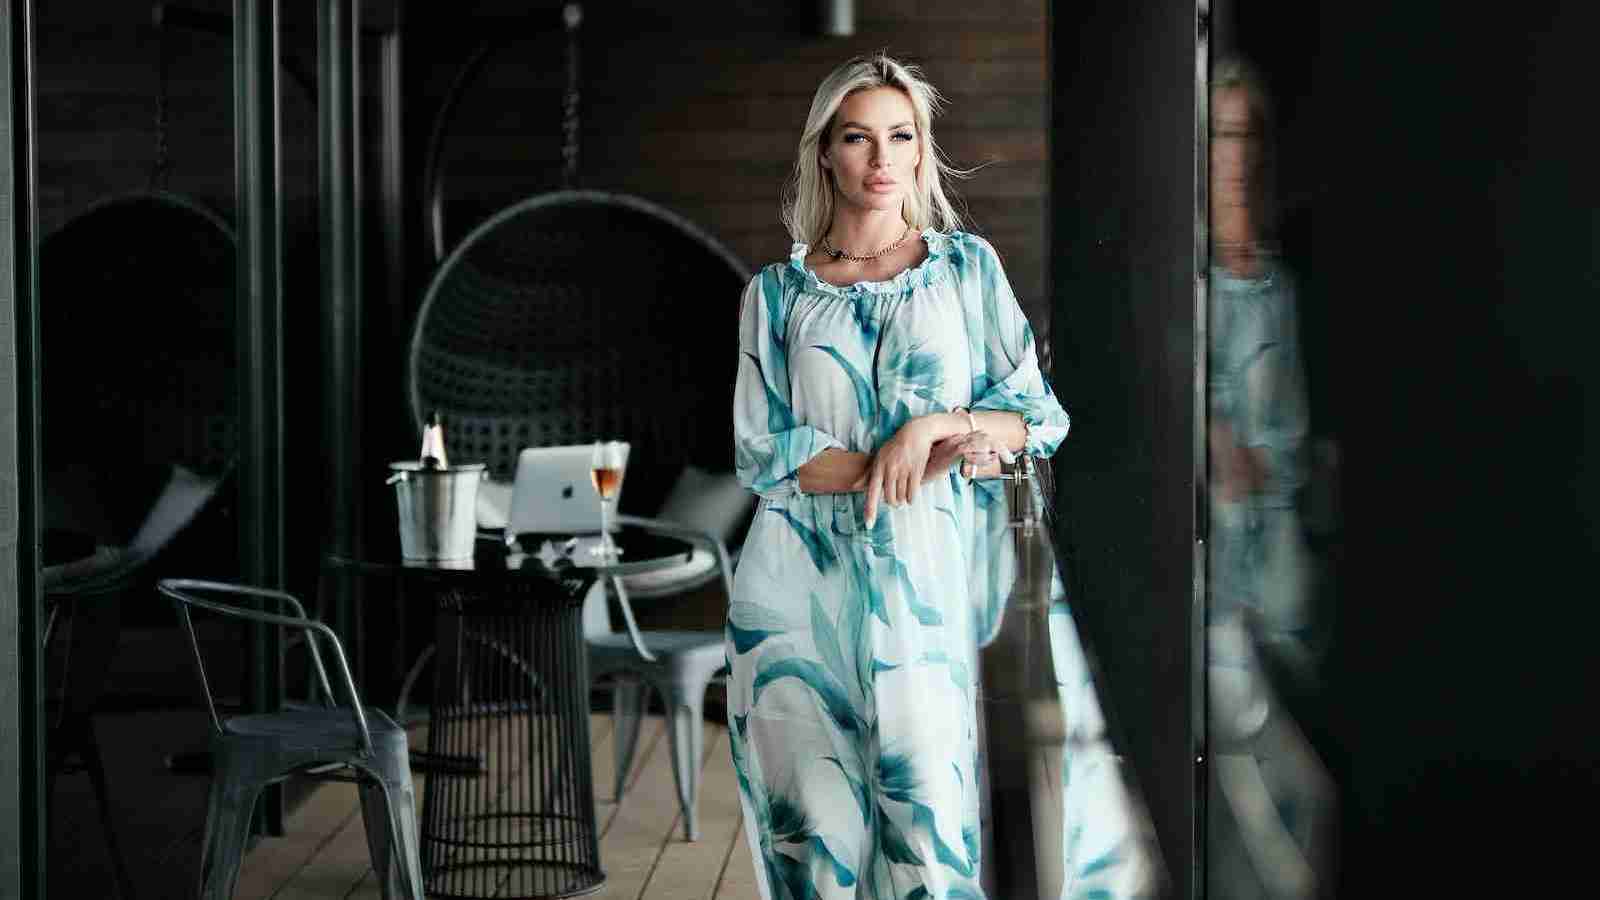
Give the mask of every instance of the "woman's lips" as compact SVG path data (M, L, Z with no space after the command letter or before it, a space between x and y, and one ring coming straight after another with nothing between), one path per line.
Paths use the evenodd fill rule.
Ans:
M894 190L898 182L890 181L867 182L867 190L875 192L888 192Z

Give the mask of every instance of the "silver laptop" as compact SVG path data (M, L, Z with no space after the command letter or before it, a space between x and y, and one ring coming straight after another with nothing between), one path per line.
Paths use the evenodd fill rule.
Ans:
M506 531L508 540L526 533L581 534L599 534L601 513L599 498L591 479L593 444L527 448L520 452L514 477ZM616 514L626 480L626 469L630 446L623 443L623 477L611 513ZM617 530L614 521L610 530Z

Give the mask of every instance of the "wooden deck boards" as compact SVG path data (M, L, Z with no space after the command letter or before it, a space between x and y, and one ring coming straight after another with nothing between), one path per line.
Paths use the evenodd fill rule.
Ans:
M601 830L601 859L608 881L593 897L609 900L753 900L758 896L750 856L742 836L743 824L725 726L707 721L700 797L701 841L685 842L664 723L654 716L642 728L627 791L620 804L612 796L612 732L609 714L592 717L592 759L597 817ZM274 900L375 900L381 895L370 865L356 790L351 784L331 783L321 785L287 817L285 837L263 840L246 858L234 897ZM497 759L498 742L490 742L490 766L519 765ZM412 746L425 746L425 730L413 729ZM419 807L426 775L416 776ZM516 885L501 884L502 896Z

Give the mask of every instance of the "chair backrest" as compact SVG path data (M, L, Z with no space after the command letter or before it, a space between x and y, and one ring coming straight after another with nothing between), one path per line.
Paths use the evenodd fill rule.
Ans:
M660 508L658 518L705 532L730 545L737 543L736 538L750 517L756 504L756 496L740 484L734 472L710 472L692 464L684 467Z
M128 544L129 553L140 560L152 558L192 522L206 504L215 496L227 470L214 475L193 472L181 465L174 465L168 482Z
M190 608L199 608L221 615L262 624L304 630L325 706L334 707L336 696L331 688L316 640L319 636L328 642L343 689L359 729L362 751L369 756L372 752L371 738L362 703L351 676L347 660L336 634L323 623L308 618L300 601L286 592L228 583L189 579L161 579L158 589L172 600L192 651L197 673L215 732L220 735L224 733L223 723L218 714L199 641L190 614ZM222 601L217 597L232 597L254 601L274 601L288 607L290 614L277 614Z

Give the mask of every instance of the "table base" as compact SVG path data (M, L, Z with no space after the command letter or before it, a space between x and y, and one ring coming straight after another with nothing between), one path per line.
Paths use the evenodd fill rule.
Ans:
M455 589L440 598L434 698L426 755L438 760L480 760L483 767L443 766L426 775L419 838L428 897L471 898L557 898L588 894L603 886L590 761L588 664L578 605L548 602L547 596L520 596L515 586L502 586L488 596L467 597Z

